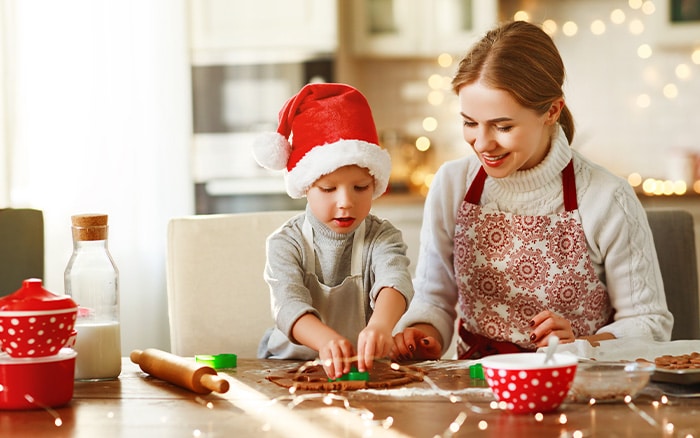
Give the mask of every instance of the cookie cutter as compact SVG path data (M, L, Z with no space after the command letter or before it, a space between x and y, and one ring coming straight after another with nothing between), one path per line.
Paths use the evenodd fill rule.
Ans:
M204 364L213 368L217 370L220 369L234 368L237 367L237 355L229 353L222 353L224 354L208 355L196 355L195 360L196 362Z
M365 371L366 372L359 372L355 366L352 366L350 372L345 374L338 378L334 379L328 378L328 382L343 381L369 381L369 373Z
M485 379L482 365L481 363L477 363L469 366L469 371L471 380L472 379L478 379L482 380Z

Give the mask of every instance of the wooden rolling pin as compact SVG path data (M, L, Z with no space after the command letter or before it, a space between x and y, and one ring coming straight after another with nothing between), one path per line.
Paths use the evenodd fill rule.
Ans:
M153 376L201 394L207 394L211 392L226 393L229 389L229 382L220 376L214 368L172 354L158 349L150 348L145 350L133 350L130 355L131 361L139 365L143 371Z

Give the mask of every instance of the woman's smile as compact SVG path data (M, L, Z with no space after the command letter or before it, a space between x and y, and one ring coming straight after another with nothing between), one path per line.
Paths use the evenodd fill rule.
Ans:
M509 153L505 153L497 156L486 155L482 154L481 157L484 164L491 167L497 167L501 165L506 157L509 156Z

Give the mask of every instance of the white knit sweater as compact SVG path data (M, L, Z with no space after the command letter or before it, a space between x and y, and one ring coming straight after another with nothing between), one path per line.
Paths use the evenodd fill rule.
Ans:
M504 178L487 177L481 199L483 209L527 215L553 214L564 210L561 172L573 156L576 179L578 204L589 254L599 278L606 285L615 314L613 322L598 331L611 333L617 337L640 336L659 341L670 340L673 318L667 307L661 276L652 236L644 209L627 182L590 161L569 147L561 127L545 159L539 165ZM435 177L426 200L420 240L420 250L414 282L415 295L409 309L397 326L398 330L417 323L430 323L441 332L444 350L452 337L458 294L454 278L453 243L456 216L468 188L481 165L475 155L442 164Z

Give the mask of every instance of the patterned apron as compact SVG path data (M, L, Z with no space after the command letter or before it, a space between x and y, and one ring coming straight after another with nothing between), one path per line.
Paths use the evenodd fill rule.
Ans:
M487 175L482 166L473 181L457 214L454 243L454 267L459 296L458 307L461 318L457 351L460 359L475 358L497 353L536 350L535 344L530 341L530 320L540 312L547 309L570 320L575 337L591 335L611 321L613 310L604 284L598 279L587 251L586 242L577 205L573 161L569 161L562 173L565 212L543 216L526 216L500 212L484 212L479 203Z
M305 220L302 229L306 251L309 255L305 263L305 271L304 284L309 291L312 299L312 305L318 312L322 322L346 338L357 348L357 341L360 331L364 329L366 325L368 298L364 291L362 274L363 270L362 258L364 250L365 224L364 220L354 232L353 241L350 276L344 278L342 283L336 286L328 286L321 283L315 273L316 259L313 244L313 230L308 220ZM267 344L267 348L270 353L265 357L280 358L292 358L306 360L312 360L318 357L318 353L306 346L294 344L278 329L274 327Z

